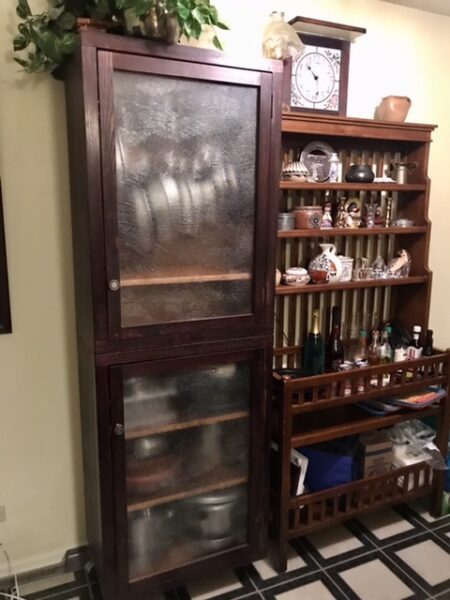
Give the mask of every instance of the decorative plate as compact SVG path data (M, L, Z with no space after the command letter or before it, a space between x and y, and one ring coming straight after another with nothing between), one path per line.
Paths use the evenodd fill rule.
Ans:
M308 171L310 181L323 182L329 179L330 161L331 155L334 151L332 147L328 144L320 141L309 143L305 148L304 148L300 156L300 160Z

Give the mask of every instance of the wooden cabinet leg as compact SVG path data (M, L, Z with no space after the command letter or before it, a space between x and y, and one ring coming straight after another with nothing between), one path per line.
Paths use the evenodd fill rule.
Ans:
M444 483L445 471L435 471L435 475L436 486L431 496L430 513L434 518L438 518L443 516L443 499Z
M287 544L282 542L281 540L273 540L269 547L269 559L271 564L275 570L279 573L284 573L287 569Z

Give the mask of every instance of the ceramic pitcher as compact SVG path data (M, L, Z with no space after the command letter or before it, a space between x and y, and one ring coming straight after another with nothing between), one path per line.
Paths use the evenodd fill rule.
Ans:
M308 268L308 272L313 283L335 283L341 280L343 269L342 263L340 259L336 254L336 248L334 244L324 243L319 245L322 251L321 254L317 255L310 263Z

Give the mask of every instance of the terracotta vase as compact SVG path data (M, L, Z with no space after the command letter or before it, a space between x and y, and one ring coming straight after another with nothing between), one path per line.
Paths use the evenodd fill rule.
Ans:
M411 105L411 99L405 96L396 96L392 95L384 98L375 110L375 118L382 120L388 121L403 122L407 115Z

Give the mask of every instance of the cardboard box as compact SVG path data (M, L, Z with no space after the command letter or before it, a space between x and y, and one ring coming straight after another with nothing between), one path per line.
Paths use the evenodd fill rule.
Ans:
M380 475L390 472L392 468L393 452L393 444L384 431L373 431L361 435L359 441L358 458L359 470L361 478Z

